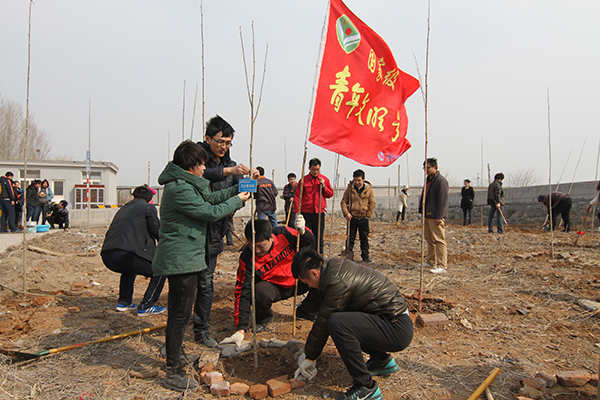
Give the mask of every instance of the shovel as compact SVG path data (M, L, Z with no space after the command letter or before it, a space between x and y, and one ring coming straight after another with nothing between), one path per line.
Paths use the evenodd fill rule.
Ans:
M349 222L347 222L347 234L346 245L346 249L342 250L341 255L341 257L353 261L353 257L354 257L353 251L349 250L348 251L349 245L349 237L350 239L349 232Z
M93 344L107 342L141 334L150 332L161 329L166 328L167 323L155 326L113 336L95 340L61 347L44 350L34 353L29 353L14 351L12 350L0 349L0 353L25 360L34 359L44 356Z

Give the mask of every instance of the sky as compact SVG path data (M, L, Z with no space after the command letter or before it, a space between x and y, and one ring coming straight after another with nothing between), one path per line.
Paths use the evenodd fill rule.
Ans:
M439 170L454 186L469 178L476 187L482 173L487 186L488 164L492 174L533 170L540 183L596 180L600 132L600 30L598 1L510 0L432 0L427 84L427 155L438 159ZM90 130L92 160L113 162L119 169L118 185L136 185L147 182L150 162L150 184L157 185L157 178L183 136L194 140L202 140L202 48L200 0L36 0L32 6L31 35L30 110L38 126L50 136L53 156L84 160ZM327 0L202 0L204 43L204 119L219 113L236 129L232 158L239 163L250 164L250 111L240 39L241 29L250 77L252 73L252 30L253 26L256 73L255 105L258 97L267 46L266 72L260 107L254 126L252 165L263 165L269 178L274 168L276 185L285 185L288 171L300 175L321 35L328 4ZM346 6L387 41L400 68L411 75L425 79L428 23L426 0L345 0ZM29 1L23 0L0 0L0 96L26 105L28 23ZM405 102L409 119L408 135L413 147L390 167L366 167L340 156L340 184L351 178L353 170L362 168L373 185L422 185L422 161L425 155L425 106L420 90ZM324 174L334 179L335 154L309 143L307 158L320 157ZM196 83L199 87L195 118L193 114Z

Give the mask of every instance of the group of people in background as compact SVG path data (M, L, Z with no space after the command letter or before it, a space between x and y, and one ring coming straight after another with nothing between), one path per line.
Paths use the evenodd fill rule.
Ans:
M7 171L4 175L0 177L0 200L1 212L0 221L0 232L12 232L16 233L21 232L24 228L21 223L24 209L25 211L25 222L31 221L37 224L41 221L42 224L49 224L52 229L56 223L60 229L69 230L68 201L62 200L58 203L52 203L54 196L48 180L43 180L36 179L32 181L23 194L19 180L14 180L14 175L11 171Z

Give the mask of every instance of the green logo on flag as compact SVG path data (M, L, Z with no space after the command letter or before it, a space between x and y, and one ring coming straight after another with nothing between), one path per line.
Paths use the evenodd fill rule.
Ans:
M359 46L361 38L360 34L355 26L346 15L343 15L337 19L336 25L337 37L340 45L344 51L348 54L355 50Z

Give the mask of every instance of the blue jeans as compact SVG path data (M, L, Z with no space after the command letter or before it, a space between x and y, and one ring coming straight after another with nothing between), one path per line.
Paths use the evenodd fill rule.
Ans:
M194 323L193 330L196 337L198 337L201 333L208 332L210 327L210 318L214 291L213 278L216 267L218 255L209 255L209 262L207 268L195 274L197 277L197 288L193 319Z
M260 219L266 220L270 220L272 227L278 227L276 212L275 210L271 211L257 212L257 218Z
M8 223L8 227L11 232L16 232L17 228L15 224L15 210L14 205L12 205L10 199L1 199L0 203L2 214L0 218L0 232L7 232L7 221Z
M490 208L488 216L488 231L489 233L493 233L493 222L494 214L496 215L497 223L497 229L498 233L504 233L503 226L503 220L502 216L504 212L504 207L502 204L499 210L496 206L494 206L490 205ZM501 209L502 213L500 211Z
M39 216L38 207L34 206L27 205L26 208L26 221L37 221L37 219Z

